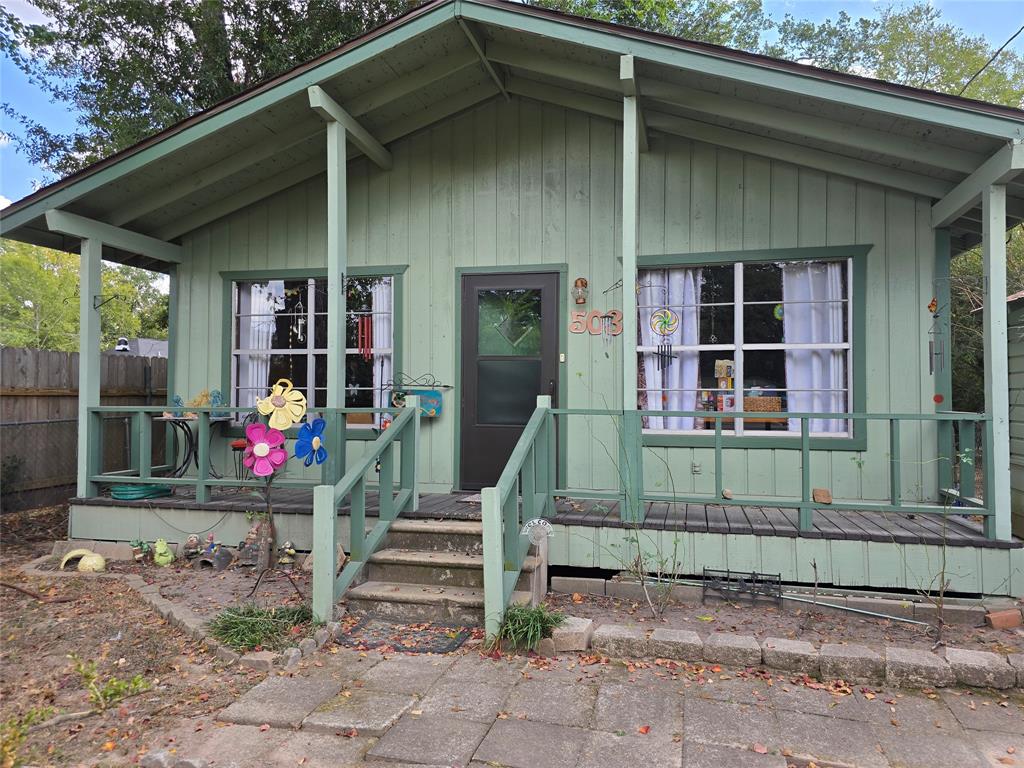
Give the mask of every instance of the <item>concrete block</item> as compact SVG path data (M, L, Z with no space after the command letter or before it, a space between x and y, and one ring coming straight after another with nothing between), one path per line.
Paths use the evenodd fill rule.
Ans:
M157 751L149 752L142 756L139 763L142 768L171 768L176 757L163 750Z
M567 594L578 593L586 595L605 595L605 580L596 578L551 576L551 591L557 593L562 593Z
M332 634L325 628L320 628L314 632L314 640L318 648L320 648L327 644L332 637Z
M214 653L217 658L229 663L234 663L240 660L240 655L229 647L218 644L214 649Z
M687 661L700 661L703 657L703 643L697 632L664 628L658 628L653 632L648 641L648 655L655 658L662 658Z
M958 683L972 687L1009 688L1016 684L1016 672L1002 655L990 652L953 648L946 648L945 657Z
M304 657L308 657L317 651L317 643L313 638L307 637L299 641L298 648Z
M1007 656L1007 660L1011 667L1015 670L1016 676L1016 686L1019 687L1024 688L1024 654L1020 653L1010 654Z
M885 665L881 656L865 646L855 645L823 644L818 652L821 679L842 679L847 681L862 680L870 681L885 679Z
M539 641L535 650L541 657L552 658L557 655L555 644L552 638L543 638Z
M553 630L552 638L556 652L577 651L587 650L590 646L591 638L594 631L594 621L590 619L567 616L561 625Z
M625 581L617 581L609 580L606 584L605 591L606 595L610 597L639 602L646 602L647 598L643 587L639 582Z
M133 560L133 555L131 546L127 543L111 542L96 542L93 547L93 551L101 555L108 560L121 561L129 561Z
M989 612L985 618L986 623L991 627L995 629L1009 629L1021 626L1022 622L1022 616L1020 610L1016 608L1007 609Z
M775 669L800 672L815 676L819 674L819 658L817 650L808 642L781 638L766 638L761 644L763 663L767 666Z
M290 671L296 669L302 657L301 651L295 647L291 647L284 650L281 655L281 662L284 669Z
M607 624L599 627L593 633L591 640L591 647L596 651L612 657L625 658L638 658L647 656L647 643L646 632L641 628L612 624Z
M888 648L886 652L886 681L891 685L917 687L944 687L953 684L954 676L946 660L928 651L903 648Z
M670 589L671 600L676 603L693 604L700 604L703 598L703 589L698 586L678 584L673 584Z
M762 655L761 648L753 636L728 633L715 633L705 638L703 646L703 657L707 661L742 666L752 666L761 664Z
M270 671L277 657L276 653L269 651L260 651L244 654L240 659L240 665L260 671Z
M986 609L979 605L962 605L945 603L943 607L943 619L946 624L953 624L979 627L985 624ZM914 618L934 623L937 621L938 611L936 605L929 603L914 603Z
M870 597L861 597L849 596L847 600L847 607L903 618L914 618L914 602L907 600L898 600Z

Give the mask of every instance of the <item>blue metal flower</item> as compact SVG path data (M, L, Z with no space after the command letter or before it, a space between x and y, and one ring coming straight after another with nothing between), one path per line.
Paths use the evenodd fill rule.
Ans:
M295 444L295 458L304 458L304 464L307 468L312 465L314 461L319 465L324 463L328 457L327 451L323 444L322 438L326 423L323 418L316 418L312 422L301 424Z

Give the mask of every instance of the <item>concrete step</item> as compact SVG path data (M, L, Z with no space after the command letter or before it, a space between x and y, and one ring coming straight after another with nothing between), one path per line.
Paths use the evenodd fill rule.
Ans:
M415 584L375 581L371 580L350 589L346 595L350 610L357 613L370 613L385 618L403 622L431 621L473 626L482 625L484 614L484 594L482 589L465 587L444 587Z
M379 551L372 555L367 566L367 579L371 581L383 581L412 584L483 588L483 556L479 554L469 554L451 551L430 551L390 548ZM525 560L518 589L530 590L532 585L531 576L538 566L537 557L530 556Z
M411 550L476 554L482 553L482 523L478 521L433 520L399 519L392 523L385 541L386 548Z

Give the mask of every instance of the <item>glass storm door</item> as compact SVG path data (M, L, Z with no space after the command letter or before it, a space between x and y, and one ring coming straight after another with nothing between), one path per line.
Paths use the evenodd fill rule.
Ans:
M461 456L460 483L462 489L474 490L493 485L498 479L536 405L537 395L557 393L558 353L557 313L558 277L557 273L518 273L464 276L462 286Z

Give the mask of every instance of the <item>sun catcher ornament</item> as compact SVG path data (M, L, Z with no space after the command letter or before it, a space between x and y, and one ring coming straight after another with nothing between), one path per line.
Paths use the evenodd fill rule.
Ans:
M655 354L659 371L671 364L671 360L677 356L672 353L672 346L668 338L679 328L679 316L669 308L661 308L652 313L650 320L650 326L653 332L660 337Z

